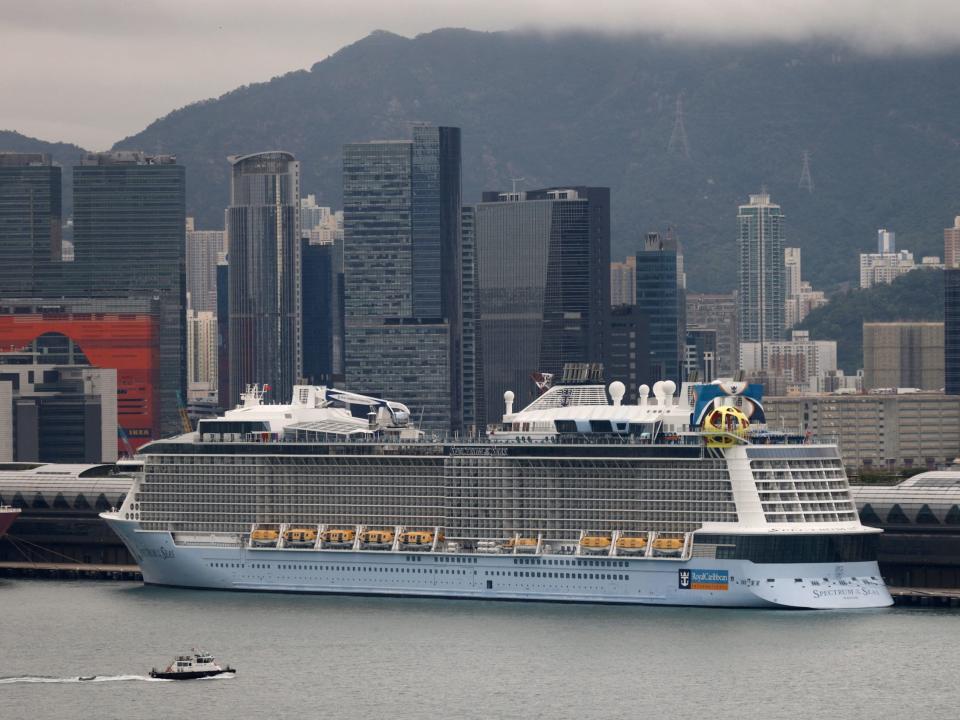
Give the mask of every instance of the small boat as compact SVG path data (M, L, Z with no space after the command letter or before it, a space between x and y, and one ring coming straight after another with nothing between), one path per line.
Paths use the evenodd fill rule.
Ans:
M211 654L195 651L191 654L178 655L163 671L159 671L155 668L151 670L150 677L155 679L182 680L198 679L237 672L229 666L222 667L217 663Z
M312 528L290 528L283 533L284 544L289 547L311 547L315 544L317 537L317 531Z
M254 546L262 547L273 546L277 544L279 537L279 533L276 529L262 528L258 528L253 531L250 536L251 542Z
M433 531L419 530L402 532L399 538L399 546L410 549L424 549L432 547L435 535ZM444 539L444 536L441 532L437 538L442 543Z
M96 675L93 675L89 676L79 676L78 679L80 681L90 681L95 680L97 676Z
M618 553L629 554L644 552L647 545L647 539L644 537L634 537L622 536L618 538L616 545Z
M580 542L581 550L594 553L605 552L609 550L611 543L611 538L608 536L584 536Z
M361 535L361 543L363 547L370 548L386 548L391 547L394 539L394 532L390 530L383 530L371 529L364 531Z
M525 537L511 537L502 546L505 551L510 552L535 552L538 544L537 538Z
M660 538L653 541L653 550L656 555L672 557L681 555L684 544L682 540L674 538Z
M330 548L347 548L353 545L356 534L355 530L350 528L343 529L329 529L320 534L321 540L324 546Z

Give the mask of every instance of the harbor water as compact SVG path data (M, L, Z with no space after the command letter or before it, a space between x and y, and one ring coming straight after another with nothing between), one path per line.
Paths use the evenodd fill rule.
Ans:
M955 718L960 712L960 685L955 680L960 661L960 611L903 609L844 611L732 610L229 593L146 587L136 583L82 581L0 580L0 716L6 720L58 718L200 718L207 720L246 718L535 718L707 718L716 719L827 718L842 720L889 718ZM236 677L186 682L151 681L148 670L195 646L238 669Z

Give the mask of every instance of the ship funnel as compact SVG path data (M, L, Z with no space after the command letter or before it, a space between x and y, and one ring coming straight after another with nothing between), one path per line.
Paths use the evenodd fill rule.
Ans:
M625 385L619 381L614 381L609 386L608 391L613 401L613 405L617 407L621 406L623 398L625 394Z
M509 390L504 393L505 409L505 414L509 415L513 413L513 404L515 396L513 392Z
M639 405L642 407L646 407L647 405L650 389L647 384L643 384L638 387L639 399Z

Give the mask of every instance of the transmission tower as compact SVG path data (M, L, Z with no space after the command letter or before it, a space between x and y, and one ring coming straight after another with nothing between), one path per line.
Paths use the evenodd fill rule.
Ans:
M806 189L809 193L813 193L814 185L810 169L810 152L807 150L803 150L802 155L802 169L799 181L799 187L802 189Z
M675 121L668 146L668 153L681 153L686 159L690 159L690 153L688 140L683 118L682 91L676 98Z

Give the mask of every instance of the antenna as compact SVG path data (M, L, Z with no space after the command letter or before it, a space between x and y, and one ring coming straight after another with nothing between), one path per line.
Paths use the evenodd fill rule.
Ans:
M682 100L683 96L682 91L676 98L675 120L668 146L668 152L672 154L677 152L682 153L686 159L690 160L690 152L688 140L683 119L684 115Z
M520 177L518 178L511 178L512 186L512 193L516 195L517 189L517 183L525 180L525 177Z
M799 188L806 189L809 193L813 193L814 185L812 178L810 168L810 152L806 149L802 151L802 169L799 181Z

